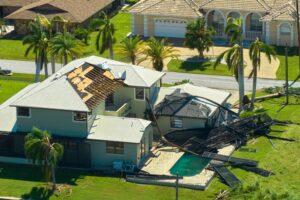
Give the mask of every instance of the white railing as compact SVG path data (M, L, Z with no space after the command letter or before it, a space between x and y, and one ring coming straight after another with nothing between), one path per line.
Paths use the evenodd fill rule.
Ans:
M265 39L263 37L263 32L257 31L246 31L245 35L245 39L250 40L255 40L256 38L260 38L261 40Z
M125 116L130 112L131 108L131 100L128 100L118 106L109 106L105 108L105 110L104 115L111 116L116 116L120 117Z

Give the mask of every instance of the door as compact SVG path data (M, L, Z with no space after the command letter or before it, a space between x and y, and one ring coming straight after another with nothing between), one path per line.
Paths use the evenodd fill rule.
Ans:
M165 37L184 38L186 30L186 21L177 19L155 19L155 36L164 37Z

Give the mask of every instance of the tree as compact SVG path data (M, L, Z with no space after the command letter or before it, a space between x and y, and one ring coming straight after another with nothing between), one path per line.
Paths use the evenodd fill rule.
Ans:
M145 46L143 41L141 40L139 36L135 36L137 37L128 37L121 41L120 45L118 46L117 51L121 55L122 55L127 58L130 58L132 64L136 64L136 59L138 55L142 53L144 46Z
M0 18L0 36L4 35L5 27L4 28L5 24L5 20Z
M105 50L109 49L110 53L110 59L114 59L113 44L114 44L116 40L114 36L115 30L116 30L113 23L111 21L107 15L103 12L101 17L92 21L90 26L92 30L99 29L96 39L96 48L99 52L100 54L104 53Z
M254 103L256 94L257 76L257 72L260 68L261 62L261 55L263 51L265 55L270 63L271 63L272 57L275 59L276 59L276 52L274 48L268 45L261 41L260 40L258 37L254 42L251 43L249 53L250 58L252 62L252 67L253 67L251 72L249 78L253 77L253 85L251 101L251 106L252 110L254 107Z
M57 188L56 187L55 167L56 167L58 161L62 158L64 150L63 146L61 144L57 143L52 143L51 140L52 139L50 133L47 131L43 131L37 128L33 128L31 132L32 133L27 134L25 138L25 143L24 147L26 157L34 164L36 164L40 165L43 169L47 182L52 176L53 189Z
M74 33L75 38L79 39L80 40L86 45L88 45L88 41L90 38L90 32L89 30L82 27L78 27L74 30L73 34Z
M186 28L185 40L184 45L191 49L197 49L199 54L199 56L202 60L204 57L204 51L209 51L210 47L214 46L213 45L213 42L212 37L215 33L215 31L211 28L206 26L206 22L204 18L198 18L198 19L194 21L189 23Z
M227 25L225 29L225 33L230 36L230 44L233 46L227 50L220 55L218 57L214 65L214 69L219 64L220 64L224 58L230 70L234 72L236 80L238 81L239 87L239 112L241 112L243 108L244 88L244 75L243 42L243 18L241 17L236 19L232 18L228 18L227 21Z
M73 58L77 58L81 55L82 55L84 51L84 47L83 43L75 38L74 37L73 35L67 32L65 33L61 33L57 34L51 41L50 46L51 55L52 54L55 56L59 56L62 60L62 61L65 66L68 62L68 58L71 57L73 60Z
M43 64L47 62L47 58L48 46L49 39L45 31L43 31L43 28L39 17L37 17L36 19L29 24L31 30L31 34L24 37L23 40L23 45L28 45L28 46L25 52L25 56L27 57L30 52L33 52L35 56L36 71L35 76L35 82L39 82L40 78L40 72L43 68ZM48 72L45 68L45 73L46 77L48 76Z
M56 27L56 32L60 31L59 30L58 28L60 23L63 27L63 32L66 33L68 29L69 23L69 22L70 21L66 20L60 16L56 16L49 20L44 16L43 15L41 16L36 16L39 17L39 20L47 35L49 42L54 36L54 30ZM55 72L55 57L52 53L51 56L51 64L52 74L56 73ZM47 69L47 66L48 62L45 62L45 69Z
M150 38L147 43L147 47L144 49L143 53L145 56L144 58L140 60L140 62L146 60L150 57L151 60L153 65L153 68L158 71L162 71L164 67L164 62L163 64L164 59L169 58L178 58L179 54L177 54L178 51L174 49L170 43L167 43L165 39L159 40L158 40L154 38Z

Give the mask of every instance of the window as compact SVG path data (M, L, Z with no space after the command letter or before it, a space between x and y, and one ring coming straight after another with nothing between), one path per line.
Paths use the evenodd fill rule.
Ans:
M17 107L17 115L21 117L30 117L30 108L24 107Z
M182 119L178 118L171 118L171 128L183 128L183 123Z
M144 100L145 98L145 93L144 88L135 88L135 99L140 100Z
M74 121L78 121L82 122L87 120L87 113L83 112L73 112L73 119Z
M285 23L281 25L280 28L280 33L281 35L285 35L289 36L291 32L291 28L290 28L289 24Z
M260 16L254 13L251 13L250 16L250 31L253 31L262 32L262 22L260 20Z
M114 95L113 94L109 94L111 95L107 96L105 103L106 106L112 106L114 103Z
M124 154L124 143L118 142L106 142L106 153L117 154Z

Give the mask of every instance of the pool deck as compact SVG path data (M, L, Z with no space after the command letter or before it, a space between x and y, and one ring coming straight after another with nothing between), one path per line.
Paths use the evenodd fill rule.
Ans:
M184 152L180 151L176 148L172 147L164 147L154 150L153 154L158 156L154 157L151 157L146 160L142 170L151 174L160 175L171 175L169 170L173 167L178 160L183 156ZM208 187L214 176L215 172L206 168L194 176L183 177L183 179L179 179L179 187L183 187L193 189L204 190ZM148 180L137 178L132 179L127 181L129 181L137 183L148 184L168 186L175 186L176 180ZM231 155L235 148L231 145L220 149L218 153L224 155Z

